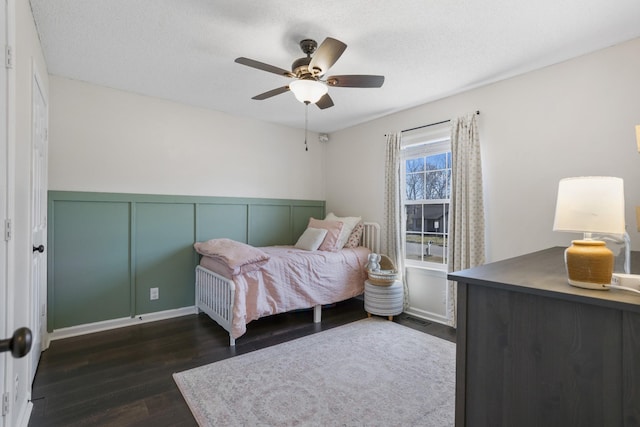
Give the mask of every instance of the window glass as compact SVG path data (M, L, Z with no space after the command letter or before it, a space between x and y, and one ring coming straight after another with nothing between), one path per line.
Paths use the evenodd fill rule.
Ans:
M404 204L406 216L406 245L405 250L407 262L428 265L437 265L439 269L446 267L447 261L448 228L449 212L449 201L451 193L451 154L448 142L439 139L436 144L425 143L406 151L404 155L404 177L405 195Z

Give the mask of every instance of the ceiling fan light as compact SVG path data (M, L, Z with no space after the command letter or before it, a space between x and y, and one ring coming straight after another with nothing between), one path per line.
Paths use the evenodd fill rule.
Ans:
M328 92L328 88L325 84L315 80L295 80L289 84L289 88L300 102L307 103L311 103L315 104L317 102Z

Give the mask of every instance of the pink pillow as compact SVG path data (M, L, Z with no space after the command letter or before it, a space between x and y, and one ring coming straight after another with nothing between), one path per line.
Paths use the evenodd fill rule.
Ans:
M327 233L322 243L318 249L324 251L328 251L335 252L341 249L338 245L338 241L341 231L343 227L343 223L339 221L334 221L320 220L310 217L308 227L320 229L326 229Z
M194 243L195 250L201 255L211 257L227 265L230 270L237 271L242 267L253 264L258 264L258 267L267 262L271 258L267 254L260 249L241 242L226 238L220 238L216 239L211 239L207 241Z

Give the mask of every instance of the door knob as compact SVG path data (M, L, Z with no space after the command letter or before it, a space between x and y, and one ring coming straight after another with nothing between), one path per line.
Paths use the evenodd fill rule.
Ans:
M37 246L33 246L33 252L36 252L43 253L45 249L44 245L40 244L42 245Z
M0 340L0 353L3 352L10 351L14 358L20 358L26 355L30 351L32 343L32 334L30 328L23 327L16 330L11 338L3 340Z

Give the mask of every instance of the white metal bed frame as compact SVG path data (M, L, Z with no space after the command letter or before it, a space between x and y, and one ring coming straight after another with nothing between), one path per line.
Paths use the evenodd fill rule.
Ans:
M231 334L232 326L232 320L236 286L232 280L200 266L196 266L195 286L196 292L196 307L199 312L204 312L222 327L229 332L230 342L230 346L235 346L235 340ZM361 240L361 245L368 248L375 253L379 253L380 243L380 227L377 223L367 222L363 222L364 228ZM314 323L319 323L321 320L321 304L314 306Z

